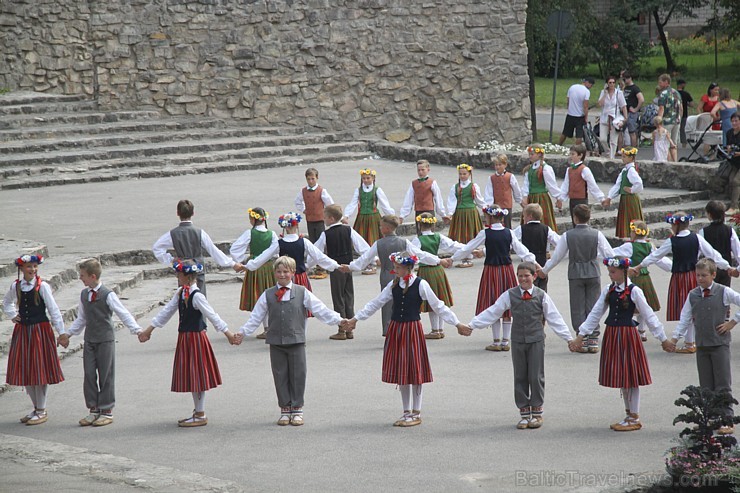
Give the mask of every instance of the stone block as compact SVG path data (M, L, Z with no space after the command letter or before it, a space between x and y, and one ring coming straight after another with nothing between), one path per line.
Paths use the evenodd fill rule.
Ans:
M195 102L189 103L185 105L187 114L198 115L205 114L207 109L207 104L203 101L197 101Z
M385 139L391 142L398 143L406 141L410 139L412 135L410 131L406 130L393 130L385 133Z

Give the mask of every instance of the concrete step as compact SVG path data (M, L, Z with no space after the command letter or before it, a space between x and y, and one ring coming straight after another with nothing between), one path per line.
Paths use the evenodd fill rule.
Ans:
M49 113L72 113L82 111L93 111L98 109L98 103L94 100L73 100L71 101L24 103L12 105L0 105L0 115L43 115Z
M48 125L57 125L68 124L72 125L95 124L109 123L122 121L143 120L158 120L160 117L160 112L152 110L142 110L140 111L90 111L68 112L58 112L42 114L35 114L13 115L4 116L0 122L0 129L9 129L33 127L38 129Z
M27 91L16 91L4 94L0 94L0 107L11 106L34 104L38 103L65 102L74 102L87 100L90 98L85 95L70 95L43 93Z

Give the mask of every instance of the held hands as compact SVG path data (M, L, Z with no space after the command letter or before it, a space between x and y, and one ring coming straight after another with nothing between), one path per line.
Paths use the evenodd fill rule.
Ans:
M237 346L242 344L244 338L244 334L240 332L237 332L234 336L234 341L232 344Z
M440 265L445 268L449 268L453 265L453 261L452 258L447 258L445 259L441 259L440 261Z
M236 337L231 331L227 329L224 333L225 336L228 340L231 345L236 345Z
M667 339L661 343L662 349L666 352L672 353L676 351L676 346L677 340L675 339Z
M472 255L473 253L474 258L482 258L486 255L485 254L481 248L473 250Z
M631 277L638 276L639 274L640 266L638 265L637 266L631 267L630 267L628 271L628 275Z
M138 338L140 343L144 343L148 341L151 337L152 331L153 333L154 328L153 326L149 326L148 328L138 334Z
M731 321L727 321L722 324L718 325L716 329L719 334L724 334L730 331L736 324L737 323L733 320L729 320Z
M472 333L472 328L468 325L462 323L458 323L456 326L459 334L463 336L470 336Z
M341 223L345 225L348 225L349 221L348 217L344 216L341 220Z
M575 339L568 342L568 346L570 351L573 352L578 352L583 346L583 340L584 340L583 336L579 335L575 338Z
M354 318L350 319L341 319L339 327L346 332L351 332L356 328L357 320Z
M240 273L238 272L243 272L247 270L242 263L235 263L232 267L235 272Z
M12 322L17 324L21 322L21 317L19 313L18 315L17 315L11 319Z
M556 207L559 209L557 210L562 210L563 206L563 201L561 199L557 199L556 202Z
M602 207L606 208L607 210L610 206L611 202L611 198L608 197L604 199L601 202Z
M740 272L737 268L733 267L728 270L728 274L732 277L740 277Z
M351 273L351 271L348 264L341 264L338 269L340 272L345 273Z
M64 348L68 348L69 342L69 335L67 334L63 334L59 336L57 340L57 344L58 346L62 346Z
M451 220L450 216L443 216L443 221L445 225L449 225L451 221Z

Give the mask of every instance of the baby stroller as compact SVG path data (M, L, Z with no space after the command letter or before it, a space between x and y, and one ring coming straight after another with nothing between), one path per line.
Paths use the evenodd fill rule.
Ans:
M717 149L722 143L722 132L710 129L714 123L709 113L700 113L702 114L689 116L687 119L685 128L686 136L692 150L691 154L687 157L683 157L678 161L685 162L695 162L708 163L712 155L717 153ZM704 153L703 146L711 146L711 150L709 154Z
M602 143L599 138L598 134L599 124L597 119L596 127L594 129L589 121L583 127L583 141L586 148L591 154L593 156L600 156L605 150Z
M639 129L638 132L638 147L650 144L644 144L648 142L652 143L652 133L655 129L653 122L654 117L658 115L658 105L652 103L645 106L643 111L638 120Z

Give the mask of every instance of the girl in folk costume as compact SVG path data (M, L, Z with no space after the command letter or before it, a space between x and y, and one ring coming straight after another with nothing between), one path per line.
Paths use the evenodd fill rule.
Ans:
M598 381L601 386L621 389L627 416L621 421L613 424L609 427L616 431L638 431L642 426L639 419L640 387L652 383L645 351L633 319L636 312L640 312L643 322L648 325L652 333L661 343L664 350L670 352L674 346L667 338L662 325L648 304L642 291L638 286L628 283L627 273L630 263L629 258L616 257L603 260L608 269L611 284L603 289L600 296L586 320L578 329L579 333L571 350L576 351L582 346L584 338L597 328L603 315L608 311L601 354Z
M395 215L395 211L391 206L383 190L375 184L377 171L367 168L360 170L361 182L360 187L356 188L350 202L344 210L344 215L347 219L358 210L358 214L353 225L354 230L370 245L382 237L380 229L381 210L383 215ZM363 273L372 274L376 272L375 266L371 264Z
M524 181L522 189L522 194L527 197L524 200L525 204L532 203L539 203L543 210L543 218L542 222L553 230L557 232L557 225L555 219L551 197L558 199L560 197L553 168L544 161L545 150L540 144L535 144L527 148L530 164L523 169L524 177Z
M468 327L460 323L457 317L442 301L437 298L428 283L412 274L418 258L406 252L397 252L389 255L394 267L395 279L384 288L379 296L367 303L346 325L346 330L353 331L358 320L366 320L388 302L393 302L393 311L385 342L382 367L382 381L398 385L402 397L403 407L403 415L395 422L393 426L408 427L421 424L422 385L433 381L422 325L420 321L420 311L422 302L426 301L432 309L448 323L457 327L459 332L470 332Z
M613 199L619 198L619 204L616 228L616 236L623 239L628 238L630 233L629 225L631 221L638 220L643 220L642 209L639 194L643 189L643 182L639 174L639 170L635 161L638 149L634 147L621 148L622 157L621 158L624 166L617 178L615 184L608 193L603 205L608 207Z
M501 294L518 284L512 264L510 252L512 248L523 261L536 262L535 256L514 235L511 230L504 227L503 222L508 210L495 205L482 209L487 218L488 226L462 248L453 254L452 259L457 260L466 256L482 245L485 249L485 253L477 253L476 257L485 256L484 269L481 277L476 308L476 316L495 303ZM509 343L511 331L511 313L508 309L501 318L501 324L495 323L493 327L493 343L484 349L491 351L510 351ZM503 327L503 338L500 337Z
M486 205L499 204L500 207L508 210L509 214L505 216L504 225L511 230L511 221L513 206L514 203L521 203L523 208L526 204L522 204L522 193L515 176L512 172L507 171L508 163L508 157L503 153L491 158L494 165L495 171L491 176L486 186L484 197L484 201Z
M472 182L472 174L473 168L469 165L464 163L457 166L459 178L458 184L452 186L448 199L448 211L452 211L449 232L450 239L462 243L467 243L475 237L483 228L478 208L486 205L478 185ZM457 267L472 267L471 259L465 258Z
M230 254L235 261L245 263L248 249L252 258L256 258L270 247L278 245L278 236L266 227L268 215L262 207L248 208L249 219L252 229L246 231L231 245ZM251 269L247 267L242 288L240 302L240 310L247 311L252 311L262 292L275 284L274 272L271 258L260 267ZM264 339L268 328L265 324L263 332L256 337Z
M216 330L223 333L232 345L236 343L235 335L230 332L227 325L217 314L197 287L196 280L197 274L203 270L203 266L193 261L176 259L172 267L177 274L179 289L168 303L152 320L150 326L139 334L139 339L142 343L149 340L154 329L163 327L175 313L179 312L178 338L175 353L171 388L171 392L191 392L194 403L194 410L192 416L177 421L179 427L197 427L207 425L208 421L205 412L205 391L216 387L222 383L218 365L205 329L205 317L212 323Z
M693 216L682 211L666 217L666 222L670 223L673 234L662 246L651 253L638 264L630 269L630 275L637 275L640 269L649 266L671 253L673 257L672 266L672 273L669 285L666 317L667 321L679 321L681 310L690 291L697 286L695 271L696 263L700 254L715 261L718 267L729 270L730 275L737 276L737 269L731 267L727 261L702 237L692 232L688 229ZM696 352L693 326L686 333L685 345L675 352L682 353L692 353Z
M423 251L437 256L439 251L453 252L465 246L453 240L446 236L434 231L434 226L438 219L430 213L423 213L415 218L420 232L419 236L412 240L412 244ZM421 263L418 270L418 277L428 282L435 295L448 307L453 306L452 291L442 264L432 265ZM444 332L442 318L424 301L421 306L421 311L429 314L431 328L431 332L425 335L425 339L444 339Z
M42 255L24 255L14 260L18 270L18 279L12 283L3 300L3 312L15 324L10 344L6 378L6 383L10 385L24 386L34 406L33 410L19 420L27 425L43 424L48 418L46 407L48 385L61 383L64 379L56 349L57 343L52 327L61 335L66 333L61 313L52 295L51 287L38 276L38 265L44 261Z

